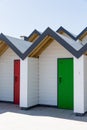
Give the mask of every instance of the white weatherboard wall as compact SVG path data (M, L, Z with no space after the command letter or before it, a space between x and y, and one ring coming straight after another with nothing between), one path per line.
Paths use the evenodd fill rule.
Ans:
M13 101L14 99L14 61L15 59L19 59L19 58L10 48L8 49L7 49L5 53L1 56L0 57L0 101Z
M28 58L28 107L30 107L38 104L39 102L38 103L39 99L39 62L38 58Z
M39 75L38 70L38 59L36 58L28 58L28 56L25 60L21 60L20 71L21 72L20 75L20 107L24 107L25 108L33 106L38 104L39 92L39 78L38 73Z
M52 105L57 105L57 58L71 58L73 57L71 53L70 53L63 47L54 40L49 46L49 47L46 48L39 57L39 104Z
M84 56L81 56L79 59L75 58L74 59L74 112L77 113L84 113Z
M26 107L24 108L28 107L28 56L25 60L21 60L20 64L21 62L20 67L20 107Z
M86 113L87 109L87 56L84 56L84 110Z

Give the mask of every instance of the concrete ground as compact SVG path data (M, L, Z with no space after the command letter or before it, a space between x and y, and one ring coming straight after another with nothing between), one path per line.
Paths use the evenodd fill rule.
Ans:
M66 110L54 108L48 107L36 107L29 110L21 110L17 105L6 103L0 103L0 130L72 130L76 129L81 130L87 130L87 114L81 117L77 116L75 116L72 110Z

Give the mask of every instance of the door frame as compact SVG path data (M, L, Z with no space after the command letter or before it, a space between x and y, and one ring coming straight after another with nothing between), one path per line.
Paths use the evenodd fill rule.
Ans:
M74 58L72 57L70 58L57 58L57 108L58 106L58 101L59 95L58 92L59 86L58 82L59 84L58 80L59 76L58 69L58 61L61 59L72 59L73 61L73 107L72 111L74 108Z
M13 63L14 69L13 67L14 71L13 75L14 79L13 77L14 83L14 87L15 85L15 61L19 61L20 63L20 59L15 59L14 58ZM18 106L20 103L20 78L19 81L19 103ZM13 89L13 102L14 104L15 96L15 89Z

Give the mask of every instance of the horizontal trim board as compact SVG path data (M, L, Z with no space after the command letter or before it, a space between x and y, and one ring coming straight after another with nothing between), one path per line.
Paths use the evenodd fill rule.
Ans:
M14 102L12 101L2 101L0 100L1 103L9 103L14 104Z
M27 107L21 107L20 106L21 110L27 110L37 107L48 107L57 108L58 110L58 107L54 105L46 105L42 104L38 104L33 106Z
M83 113L75 113L76 116L81 116L81 117L85 115L87 112Z
M57 105L48 105L42 104L38 104L39 107L48 107L57 108L58 109Z
M38 105L33 105L35 106L25 107L20 107L22 111L23 110L27 110L31 109L35 107L38 107Z

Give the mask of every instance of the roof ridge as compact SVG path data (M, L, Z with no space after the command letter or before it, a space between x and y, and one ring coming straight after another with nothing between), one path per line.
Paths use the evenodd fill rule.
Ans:
M14 47L14 43L13 45L12 43L2 32L0 35L0 39L6 42L11 48L12 49L19 55L19 57L23 59L27 57L33 50L34 49L36 49L34 48L40 44L38 43L42 43L41 42L46 36L50 36L56 40L58 42L64 47L71 53L76 57L79 58L86 50L87 52L87 43L84 45L78 50L74 48L72 48L74 47L70 45L67 41L68 40L65 40L57 34L58 31L62 29L66 31L67 33L67 30L66 30L61 26L56 32L51 29L50 27L46 28L46 29L34 43L26 49L24 53L20 53L22 52L15 46ZM77 41L75 40L79 38L77 37L79 37L84 33L85 33L86 30L87 32L87 27L74 39L71 40ZM70 33L68 34L72 36ZM34 32L36 31L35 29ZM19 40L21 40L20 38Z
M57 29L56 33L57 32L63 31L73 39L76 40L80 38L83 34L84 33L87 31L87 27L84 28L76 37L71 34L73 33L71 33L63 27L61 26Z
M28 36L24 36L24 40L28 41L28 40L32 35L36 33L36 34L41 35L41 33L36 29L34 29L31 34L27 37Z

